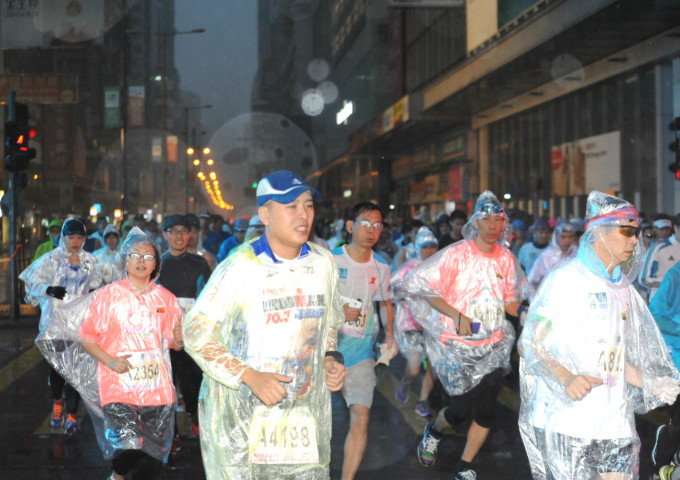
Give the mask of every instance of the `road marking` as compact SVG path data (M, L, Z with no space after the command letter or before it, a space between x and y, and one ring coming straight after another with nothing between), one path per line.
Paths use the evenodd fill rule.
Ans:
M19 357L0 369L0 393L11 384L33 368L44 359L35 345L34 345Z

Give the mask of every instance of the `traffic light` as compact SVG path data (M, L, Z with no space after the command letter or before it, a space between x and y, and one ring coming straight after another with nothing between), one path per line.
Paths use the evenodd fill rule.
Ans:
M36 157L36 150L29 147L29 139L34 138L36 133L35 128L29 127L28 122L29 118L27 104L15 104L16 111L15 122L9 122L5 124L5 169L10 172L19 172L24 171L28 168L28 164L30 160Z
M674 132L675 137L674 141L669 144L669 150L675 153L675 161L669 165L669 171L674 172L676 180L680 181L680 140L679 136L680 130L680 117L676 117L669 125L669 129Z

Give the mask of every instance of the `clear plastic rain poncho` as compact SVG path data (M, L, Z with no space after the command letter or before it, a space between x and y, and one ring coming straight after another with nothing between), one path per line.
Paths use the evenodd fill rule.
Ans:
M625 478L638 478L640 442L635 428L634 413L644 413L674 399L679 390L677 386L679 375L671 360L660 333L644 302L631 284L642 257L642 241L638 242L631 257L613 269L611 276L606 271L614 265L613 257L623 259L621 245L630 245L629 236L605 237L612 231L637 219L638 214L628 202L593 190L588 198L586 231L580 243L577 256L550 272L541 285L530 308L518 346L521 357L520 373L521 405L519 424L534 479L569 480L590 480L605 472L617 472ZM573 376L587 375L596 379L587 381L593 387L579 400L573 400L565 391L575 381ZM603 245L610 252L612 260L602 261L595 251ZM632 230L619 230L632 235Z
M390 289L395 308L394 316L395 338L399 348L399 352L408 359L411 352L417 352L423 359L426 355L425 342L422 325L418 323L410 309L408 293L402 290L402 283L412 269L421 263L420 253L423 246L432 245L437 246L437 239L428 227L422 226L418 231L415 241L418 257L407 262L392 275L390 282ZM431 310L431 314L436 314L435 310Z
M57 310L51 323L37 338L36 344L50 364L81 394L93 423L99 445L106 459L111 459L123 450L141 450L160 460L166 459L173 439L176 401L168 348L173 345L173 328L181 319L181 311L176 298L166 289L155 283L160 267L160 255L157 246L136 226L131 231L122 245L115 267L115 278L121 278L127 270L128 255L145 242L153 246L156 259L149 285L143 290L138 290L125 278L114 282ZM82 342L94 342L113 358L125 356L134 368L124 374L120 374L97 360L84 349Z
M276 260L264 235L249 244L241 247L218 266L186 318L184 325L185 348L205 373L199 403L199 419L201 427L201 447L207 479L278 479L289 475L299 479L326 479L329 475L331 424L331 404L322 369L326 350L336 350L337 331L344 318L336 287L338 271L329 251L309 244L303 245L301 255L293 261ZM289 395L274 407L266 407L240 379L247 367L262 372L275 372L293 377L293 382L284 385Z
M553 232L552 239L549 245L539 256L536 260L527 277L531 291L532 298L541 282L547 273L552 269L564 262L576 256L577 248L575 244L570 245L566 252L560 248L560 237L565 232L575 232L575 227L570 221L560 220L557 224Z
M464 240L448 246L414 268L401 286L411 298L411 309L417 321L422 324L426 335L427 354L437 376L450 395L460 395L474 388L484 376L496 369L509 367L509 359L515 336L514 327L505 319L505 308L508 303L523 301L527 294L526 279L515 258L507 248L511 234L506 215L496 197L487 190L478 199L474 213L463 229ZM503 230L492 253L486 254L479 250L475 242L479 234L478 223L493 215L501 216L505 221ZM431 308L425 297L439 297L456 310L473 320L472 328L479 327L478 332L470 336L458 336L456 324L457 320L442 314L431 315Z
M108 245L104 245L103 247L93 252L93 254L97 260L104 284L110 284L113 280L113 271L114 265L118 256L118 248L111 250ZM103 235L106 243L106 237L109 235L115 235L118 242L120 235L115 225L109 224L104 231Z
M71 218L66 220L62 226L60 240L57 248L42 256L28 267L18 277L25 283L26 293L25 301L34 306L41 306L41 315L38 330L43 331L51 321L55 311L64 305L84 295L101 285L102 279L95 257L81 248L76 252L70 252L66 242L69 237L76 234L86 236L85 226L80 220ZM61 286L66 288L66 295L62 300L47 295L47 289L51 286ZM72 256L78 256L80 261L79 265L72 265L68 258Z

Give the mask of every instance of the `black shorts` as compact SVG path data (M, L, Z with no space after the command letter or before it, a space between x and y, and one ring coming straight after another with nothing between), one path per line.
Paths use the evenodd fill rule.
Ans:
M449 406L444 412L444 416L447 422L452 425L458 424L469 417L472 412L473 420L479 425L485 428L492 428L495 418L496 402L502 383L502 369L498 368L483 377L479 384L469 391L461 395L450 397Z

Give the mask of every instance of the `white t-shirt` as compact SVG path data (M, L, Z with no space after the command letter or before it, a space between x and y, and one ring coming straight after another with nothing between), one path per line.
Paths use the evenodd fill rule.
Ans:
M348 303L352 306L361 304L362 312L356 322L349 323L345 322L338 333L338 349L343 354L347 368L367 358L373 358L373 345L379 331L379 327L373 307L373 301L385 301L390 299L390 269L388 263L379 255L372 252L370 260L364 263L358 263L350 257L346 250L346 246L331 250L339 270L338 288L342 297L342 303Z

